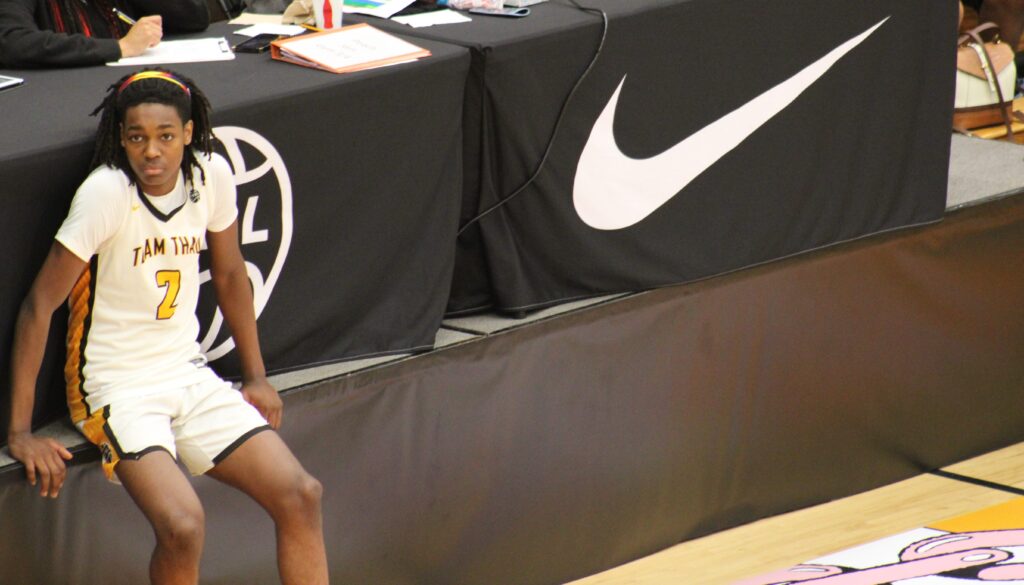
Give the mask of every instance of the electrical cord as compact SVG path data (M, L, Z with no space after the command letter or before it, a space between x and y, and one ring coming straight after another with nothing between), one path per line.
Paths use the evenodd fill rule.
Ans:
M569 105L580 86L592 70L604 47L609 25L607 13L601 9L583 6L575 0L566 0L581 11L601 15L603 24L601 37L596 50L588 65L579 77L563 102L544 152L535 170L528 179L511 193L466 222L457 232L457 237L471 226L498 209L519 195L530 185L534 182L544 168L552 150L555 139L565 117Z

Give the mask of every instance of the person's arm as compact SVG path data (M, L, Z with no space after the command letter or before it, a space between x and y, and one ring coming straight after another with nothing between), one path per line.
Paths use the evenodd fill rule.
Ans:
M95 65L121 58L117 41L113 39L92 38L77 34L71 35L40 29L34 18L37 3L41 0L6 0L0 3L0 63L8 67L65 66Z
M183 33L202 32L208 28L210 21L210 15L206 0L129 0L131 12L140 17L148 15L161 15L164 27L168 33Z
M236 220L227 228L219 232L207 231L207 243L210 254L210 272L219 306L233 337L242 368L242 392L245 399L258 409L274 430L280 427L283 406L277 391L267 379L259 344L251 286L238 242L238 225Z
M67 67L97 65L127 57L140 55L146 48L157 45L162 37L161 17L155 16L141 18L122 39L88 37L81 34L65 34L39 28L34 16L39 0L6 0L0 3L0 64L9 67L40 67L44 66Z
M18 313L11 359L11 410L8 431L8 446L11 456L25 465L27 478L32 485L40 484L40 492L42 496L57 497L66 476L65 460L71 459L71 453L54 439L35 437L30 430L37 378L44 352L53 313L65 300L86 266L85 262L69 251L60 242L54 242L44 263Z
M117 40L121 57L132 57L140 55L148 48L158 45L163 36L162 17L158 15L141 17L123 37Z

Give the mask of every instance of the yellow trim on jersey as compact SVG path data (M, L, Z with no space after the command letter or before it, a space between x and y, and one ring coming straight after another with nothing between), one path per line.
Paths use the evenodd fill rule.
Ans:
M106 432L106 425L109 412L108 407L89 416L80 426L80 430L86 438L100 449L103 470L107 478L111 480L115 478L114 470L120 458L113 442Z
M68 329L66 341L66 360L64 372L65 376L67 401L72 421L76 423L83 421L88 417L88 408L84 401L83 380L81 367L85 359L82 344L85 331L85 324L89 316L91 304L91 267L86 267L71 291L68 300L69 312Z

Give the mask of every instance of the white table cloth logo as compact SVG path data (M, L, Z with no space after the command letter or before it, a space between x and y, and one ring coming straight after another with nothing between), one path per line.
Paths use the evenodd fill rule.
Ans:
M574 205L578 215L588 225L599 230L616 230L635 225L674 197L695 179L784 109L819 79L840 59L860 44L886 22L886 18L859 35L845 42L799 72L658 155L645 159L633 159L623 154L616 143L613 127L619 94L625 81L624 77L595 123L579 160L573 188Z
M292 185L285 164L279 153L269 141L252 130L239 127L223 126L214 129L214 133L223 145L225 155L233 170L238 193L239 227L243 255L247 258L246 269L253 288L255 313L258 318L266 306L276 284L288 254L293 232ZM223 324L223 315L217 310L200 344L209 361L213 361L225 355L234 348L234 340L228 337L217 344ZM251 260L247 246L258 244L273 244L271 234L279 241L268 272L264 273L258 265ZM275 198L279 198L280 224L276 226L269 223L278 219L269 213L257 213L261 205L273 209L277 207ZM204 270L200 275L200 284L210 281L209 270Z

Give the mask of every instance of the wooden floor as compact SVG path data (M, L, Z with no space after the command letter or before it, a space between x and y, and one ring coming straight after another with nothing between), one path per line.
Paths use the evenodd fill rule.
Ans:
M1020 497L1010 492L927 474L869 492L750 524L681 544L651 556L572 583L578 585L726 585L738 580L790 567L821 556L926 525L931 522L961 515ZM1024 442L944 469L952 473L1024 489Z

